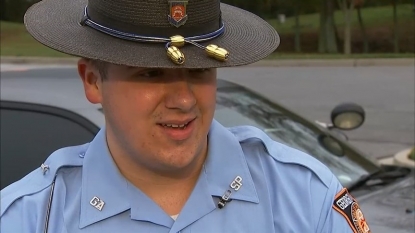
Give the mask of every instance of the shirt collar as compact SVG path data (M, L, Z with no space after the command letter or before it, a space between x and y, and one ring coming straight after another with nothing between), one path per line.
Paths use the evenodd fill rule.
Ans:
M168 227L174 223L173 219L166 215L161 208L140 190L130 183L120 172L112 158L107 145L105 131L105 127L103 127L94 138L85 154L83 169L82 184L80 224L79 227L83 228L102 220L116 215L123 212L131 209L131 219L151 222ZM99 205L100 200L104 202L101 211L92 204Z
M106 143L105 127L103 127L91 143L85 154L83 169L81 201L80 228L82 228L125 211L131 209L131 218L137 220L144 220L171 227L174 221L168 216L164 214L162 210L143 193L128 182L119 171L111 156ZM221 197L228 189L232 191L230 199L259 203L257 193L242 149L234 134L214 120L213 120L209 134L208 156L201 174L192 193L179 216L178 220L183 217L188 220L196 220L215 209L216 205L213 201L212 196ZM230 186L231 182L238 176L242 178L242 186L236 193ZM99 210L90 203L95 197L104 202L103 209ZM185 227L180 224L175 224L175 228ZM153 215L148 211L154 210ZM153 217L157 215L157 220Z
M80 215L80 228L82 228L99 221L105 219L129 209L130 207L129 199L127 195L129 187L128 181L122 176L111 156L106 143L105 127L103 127L94 138L85 154L82 172L81 214ZM90 202L96 203L99 202L95 197L104 202L102 210L100 210L93 206Z
M259 199L255 187L245 156L239 141L237 139L234 134L215 120L213 120L209 136L209 143L207 160L205 164L205 171L208 181L209 189L212 196L222 196L228 189L232 191L231 197L230 198L234 200L241 200L255 203L259 203ZM239 175L242 179L242 186L238 191L234 191L230 186L231 182Z
M243 152L240 143L232 133L221 125L214 119L210 129L209 136L208 155L203 169L195 188L178 217L170 232L179 232L179 231L217 208L217 203L214 203L212 196L221 197L228 190L233 191L229 199L255 203L259 203L259 199ZM237 191L232 190L229 184L238 176L242 177L242 187Z

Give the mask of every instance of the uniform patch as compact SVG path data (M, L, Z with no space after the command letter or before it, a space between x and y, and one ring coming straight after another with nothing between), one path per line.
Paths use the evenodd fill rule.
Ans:
M344 217L345 217L348 223L352 229L354 233L369 233L371 232L363 214L356 200L351 196L346 188L343 188L335 197L333 204L333 208L337 211Z
M188 3L188 0L168 0L169 6L170 11L169 12L168 19L171 25L176 26L174 27L179 27L185 24L188 18L186 7Z

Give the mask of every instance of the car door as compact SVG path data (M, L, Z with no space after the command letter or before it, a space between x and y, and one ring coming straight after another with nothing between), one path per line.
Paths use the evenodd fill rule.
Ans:
M1 181L1 189L14 182L20 179L33 170L39 167L52 152L63 147L83 144L92 140L99 128L92 123L81 116L77 113L60 108L36 104L7 101L1 101L0 124L1 145L0 148L1 161L0 165Z

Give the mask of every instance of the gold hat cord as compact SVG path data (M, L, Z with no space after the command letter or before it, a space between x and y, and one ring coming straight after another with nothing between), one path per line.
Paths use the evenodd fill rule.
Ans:
M145 42L149 42L166 43L165 46L167 53L168 57L175 63L179 65L184 64L185 60L185 57L183 53L179 48L184 46L186 43L191 44L201 49L205 50L208 56L220 61L226 61L229 56L229 52L226 50L216 45L212 44L204 46L196 42L203 42L208 41L217 37L223 34L225 29L223 21L220 28L213 32L201 35L189 37L185 37L178 35L173 36L169 38L159 37L152 37L139 35L120 31L101 25L90 19L87 12L87 5L85 8L83 17L80 23L81 26L88 26L94 29L104 33L118 38L132 41Z

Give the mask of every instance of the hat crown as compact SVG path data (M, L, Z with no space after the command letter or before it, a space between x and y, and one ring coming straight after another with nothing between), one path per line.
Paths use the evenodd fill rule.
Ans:
M217 30L221 25L220 0L89 0L87 9L90 19L106 27L117 30L147 36L162 36L167 37L178 34L185 36L193 36L208 33Z

